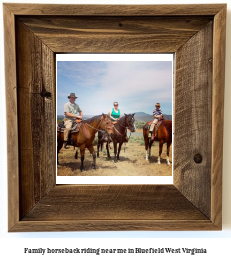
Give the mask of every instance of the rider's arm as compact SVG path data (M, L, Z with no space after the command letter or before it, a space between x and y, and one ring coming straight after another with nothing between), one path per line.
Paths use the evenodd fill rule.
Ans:
M82 112L81 110L80 115L76 115L69 112L65 112L67 117L71 118L75 118L82 119Z
M159 118L157 119L162 118L162 114L157 116L155 115L154 114L154 118Z

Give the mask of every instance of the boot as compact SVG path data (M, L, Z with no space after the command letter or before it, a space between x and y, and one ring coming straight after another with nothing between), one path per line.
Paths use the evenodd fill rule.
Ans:
M65 149L69 149L69 147L67 147L68 143L68 141L65 141L64 149L65 147Z

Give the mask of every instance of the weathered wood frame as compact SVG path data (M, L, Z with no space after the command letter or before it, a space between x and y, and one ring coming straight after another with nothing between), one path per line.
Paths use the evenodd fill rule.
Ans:
M4 12L4 27L6 83L8 170L8 185L9 189L8 202L9 215L8 228L10 232L31 231L146 230L222 230L221 208L223 115L225 52L226 5L155 5L145 6L69 5L3 4ZM174 109L175 113L174 184L170 185L55 185L55 148L56 144L55 125L55 53L69 53L175 53L175 66ZM198 161L194 156L199 154L202 158L202 162Z

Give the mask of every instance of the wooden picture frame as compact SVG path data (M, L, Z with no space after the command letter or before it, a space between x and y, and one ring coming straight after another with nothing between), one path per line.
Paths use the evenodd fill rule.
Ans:
M9 232L36 231L147 230L222 230L222 159L225 50L226 4L190 5L74 5L26 4L3 4L4 12L4 29L5 55L8 159L8 207L9 213L8 228ZM175 53L174 116L174 185L56 185L55 178L56 158L55 154L56 138L55 99L56 95L55 74L55 53Z

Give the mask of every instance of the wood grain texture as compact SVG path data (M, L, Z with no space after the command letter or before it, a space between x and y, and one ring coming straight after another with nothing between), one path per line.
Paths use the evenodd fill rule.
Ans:
M185 16L179 17L140 17L138 18L128 17L53 17L22 17L18 19L27 27L53 51L62 53L65 48L65 52L88 52L93 53L97 52L121 53L135 53L144 52L148 53L159 52L174 52L207 24L213 18L210 16L199 18L194 16L190 17Z
M218 13L222 8L225 4L206 4L176 5L178 4L172 5L70 5L48 4L25 4L5 3L4 5L10 9L16 15L55 15L68 16L72 15L79 16L166 16L176 16L185 15L189 16L196 15L204 16L209 15L214 15Z
M221 230L221 153L222 147L217 139L217 134L222 132L224 126L217 123L217 119L223 120L223 111L222 98L218 99L219 93L223 98L224 80L224 47L225 5L179 5L157 6L132 6L44 5L4 4L4 10L6 61L6 75L7 105L15 100L13 111L8 111L8 125L12 123L11 118L16 119L15 124L8 134L8 158L12 161L9 170L9 193L13 193L9 200L9 231L68 231L79 230L84 231L97 230ZM55 52L75 52L87 53L95 52L134 53L176 52L175 114L174 185L167 186L161 185L79 185L55 186L55 152L56 140L55 99L56 95L55 82ZM201 164L196 164L193 159L195 153L201 153L203 159ZM13 92L17 76L17 91ZM19 154L11 151L19 148ZM203 108L204 114L197 114ZM15 60L15 49L18 56Z
M54 53L46 46L23 24L17 20L16 22L17 34L17 56L18 88L19 132L20 154L20 217L25 216L43 196L47 194L49 190L55 186L55 167L56 169L55 147L56 141L54 133L56 124L55 117L55 104L54 63Z
M199 209L210 219L211 185L211 161L212 117L212 69L213 47L212 43L213 31L213 23L211 22L201 30L176 52L175 98L175 106L174 157L174 183L179 190ZM199 153L202 157L202 162L199 164L194 161L194 156Z
M4 35L5 57L8 57L5 60L5 76L6 98L6 104L11 106L8 106L6 111L7 123L7 157L8 179L8 214L9 218L8 223L8 229L11 229L19 220L19 190L18 186L19 180L19 166L18 143L18 121L17 98L16 68L15 38L15 33L14 14L7 8L3 5L4 19Z
M84 231L100 230L104 231L109 230L113 231L118 230L191 230L197 229L206 230L217 229L210 220L206 217L194 206L172 185L126 185L122 186L116 185L94 185L90 186L84 185L77 186L59 185L49 192L22 221L20 225L15 227L12 231L22 231L26 228L29 231L71 231L75 230Z
M214 17L214 27L213 50L213 92L212 121L213 125L212 138L212 155L211 178L212 193L211 196L211 219L217 226L222 227L222 169L223 142L221 142L223 139L224 113L224 100L225 78L225 60L226 20L226 14L227 10L226 6Z
M37 232L48 231L52 232L61 231L121 231L167 231L195 231L202 230L204 231L219 230L211 221L207 220L168 220L170 221L162 220L133 220L129 221L123 220L80 220L82 221L74 220L65 220L59 221L21 221L15 225L10 232Z
M58 185L43 198L22 221L30 221L37 220L41 221L58 220L145 220L156 220L160 219L167 220L207 220L207 218L196 208L172 185L126 185L120 186L116 185L72 186Z

